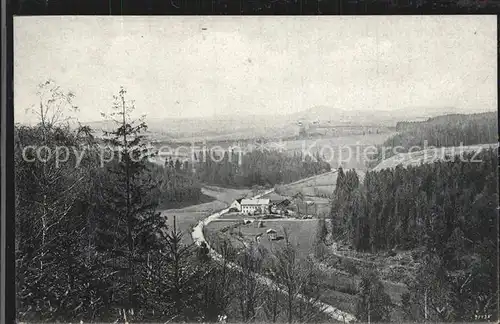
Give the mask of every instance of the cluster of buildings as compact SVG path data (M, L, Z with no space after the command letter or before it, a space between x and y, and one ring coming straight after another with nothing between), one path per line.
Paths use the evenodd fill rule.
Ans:
M288 207L291 202L287 199L275 201L268 199L248 199L242 198L236 200L231 204L230 209L236 211L249 215L264 214L285 214L287 211L286 207Z

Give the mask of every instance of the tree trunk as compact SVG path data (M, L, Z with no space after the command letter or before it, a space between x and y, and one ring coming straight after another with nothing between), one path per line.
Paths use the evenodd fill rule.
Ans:
M368 317L367 315L368 320L368 324L370 324L371 320L371 303L370 296L368 296L368 315L367 313Z
M429 289L425 288L424 295L424 320L427 321L428 317L428 309L427 302L428 294L428 290Z
M132 216L130 210L130 198L131 194L130 189L130 168L128 147L127 138L126 108L125 103L124 93L122 90L121 94L122 108L122 120L123 142L124 148L123 157L125 158L126 184L126 208L127 230L128 256L128 260L129 292L129 306L131 309L133 302L133 289L134 285L133 272L133 249L132 226Z
M41 245L42 249L40 261L40 271L44 270L43 269L43 258L45 254L45 250L44 247L46 239L47 231L47 216L46 199L46 195L44 195L43 198L43 212L41 222L42 220L42 243Z

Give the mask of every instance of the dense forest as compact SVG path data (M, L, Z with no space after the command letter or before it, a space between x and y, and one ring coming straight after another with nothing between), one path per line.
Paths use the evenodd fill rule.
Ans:
M178 160L169 160L162 166L150 163L149 169L151 170L152 180L155 184L153 190L159 198L159 207L163 209L176 208L186 205L201 203L203 196L201 190L201 184L193 173L191 166L186 160L183 164Z
M185 244L174 220L172 229L167 226L166 219L157 212L160 204L174 204L185 201L195 201L200 195L200 186L189 165L172 162L162 167L149 163L149 153L140 134L146 129L146 124L131 119L129 114L134 108L132 103L126 100L126 91L121 89L115 99L112 113L104 117L116 122L116 128L106 134L106 144L113 148L103 157L102 144L94 138L92 130L85 126L71 129L62 117L60 107L71 102L72 95L61 91L60 87L48 82L40 86L50 98L39 105L39 123L34 126L15 126L16 199L15 204L16 309L18 321L79 322L216 322L228 320L247 322L257 320L310 322L324 318L320 309L309 303L300 302L295 295L285 298L282 293L257 282L256 272L261 258L250 250L236 251L226 241L221 242L234 256L233 260L241 265L242 271L237 271L225 262L216 262L208 256L206 247ZM283 255L276 255L277 266L299 265ZM263 307L262 303L269 295L276 298L271 307ZM286 250L288 254L294 253L294 247L289 245ZM283 278L290 285L291 278Z
M405 298L405 311L408 320L467 321L485 320L477 314L497 314L496 286L497 276L498 181L498 149L480 151L477 156L470 154L461 159L457 157L453 160L403 168L387 169L377 172L367 172L362 185L353 169L344 173L340 169L331 209L332 233L336 239L349 242L355 250L374 252L395 249L424 249L418 256L422 261L414 281L410 285L410 292ZM482 162L471 162L473 158Z
M378 164L381 160L394 155L393 148L398 147L397 153L402 153L407 152L413 147L418 147L422 150L425 146L429 147L450 147L454 146L496 143L498 140L498 120L496 112L483 113L467 115L455 114L430 118L426 121L422 122L399 122L396 127L398 133L386 140L379 149L376 155L371 157L370 166L372 167Z
M273 150L253 150L240 155L235 152L225 152L223 156L219 156L214 159L204 158L202 152L197 160L200 161L196 166L196 173L201 181L205 183L225 186L250 187L255 185L266 186L271 186L293 182L306 177L325 172L330 171L330 165L324 161L317 155L313 157L296 152L292 155Z
M125 101L125 90L120 91L115 104L115 113L110 117L117 121L116 130L108 134L108 144L115 149L107 152L110 156L104 157L101 147L88 127L71 128L56 115L61 111L52 109L70 101L71 97L49 82L43 85L51 98L39 106L39 124L32 126L16 126L15 133L16 204L16 266L17 308L20 320L92 320L111 321L128 316L146 319L155 311L167 317L173 311L151 297L167 295L175 277L166 260L171 260L176 252L168 249L174 240L167 233L166 221L156 210L160 201L195 200L200 193L199 184L184 177L176 177L175 170L152 165L141 142L140 132L147 127L144 123L130 121L128 115L129 103ZM210 273L212 265L204 263L197 275ZM207 315L201 311L195 315L205 319ZM199 266L193 262L193 272ZM159 278L157 272L163 273Z

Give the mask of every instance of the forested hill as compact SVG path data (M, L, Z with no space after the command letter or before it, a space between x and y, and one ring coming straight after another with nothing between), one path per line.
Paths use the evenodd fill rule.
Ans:
M445 115L431 118L423 122L399 122L397 125L398 134L394 135L385 141L375 157L371 159L370 166L374 168L382 159L391 157L397 153L403 153L415 146L414 152L418 146L422 150L431 146L438 147L465 146L470 145L496 143L498 140L498 120L496 112L483 113L467 115L459 114ZM393 151L397 146L397 152Z
M202 154L199 159L200 162L195 165L197 175L200 181L209 184L239 187L250 187L254 185L269 186L289 183L318 174L330 171L331 169L329 163L325 161L317 154L314 158L310 156L297 153L291 155L274 150L255 150L244 153L239 159L238 154L225 152L223 156L219 156L215 160L210 158L204 158Z
M431 125L444 125L461 124L466 123L472 121L489 120L494 121L498 120L496 111L491 111L493 112L488 112L472 114L450 114L428 118L426 121L417 121L411 122L403 121L396 123L396 131L403 131L417 128L422 126Z
M425 297L436 306L429 311L428 319L434 321L477 321L476 314L497 314L496 287L497 278L498 174L498 149L482 150L478 155L470 154L461 159L457 156L454 161L440 161L430 164L367 172L362 184L354 171L339 172L331 211L332 231L335 238L349 242L357 250L374 252L395 249L422 251L416 257L422 261L415 272L415 280L409 284L410 293L405 298L405 310L408 321L420 321L424 319L422 301Z
M485 224L491 212L495 213L498 201L497 174L498 149L489 149L476 154L470 153L451 161L443 161L404 168L399 166L393 169L385 169L377 172L371 171L366 173L364 180L361 184L355 171L339 172L333 201L332 214L336 230L342 232L352 239L352 245L358 249L374 251L395 248L414 248L424 244L426 235L430 234L432 222L441 222L433 225L434 230L442 231L441 236L443 243L456 228L464 232L464 237L472 241L483 238L491 225ZM494 223L494 218L489 219Z

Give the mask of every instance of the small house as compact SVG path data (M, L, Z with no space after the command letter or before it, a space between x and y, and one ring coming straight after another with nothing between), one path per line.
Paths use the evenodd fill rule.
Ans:
M271 213L276 214L284 214L287 209L287 208L291 203L291 201L287 199L283 199L285 200L276 201L272 201L270 209Z
M277 231L273 229L268 229L266 232L266 233L268 236L270 240L276 240L277 235Z

